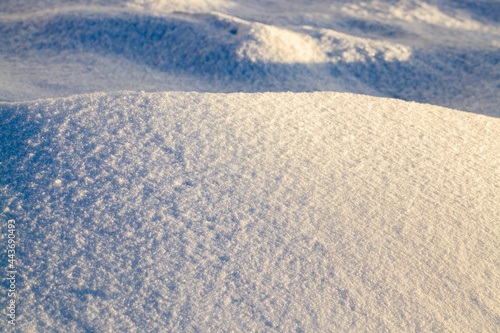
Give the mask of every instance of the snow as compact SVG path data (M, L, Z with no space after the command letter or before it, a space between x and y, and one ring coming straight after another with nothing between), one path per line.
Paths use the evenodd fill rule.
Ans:
M336 91L357 93L428 103L498 117L500 77L500 27L492 14L500 10L496 1L351 1L233 1L103 1L71 2L60 1L34 2L26 0L14 5L8 2L0 6L4 12L0 16L0 67L4 74L0 80L0 99L11 102L42 98L71 96L76 93L107 92L122 90L224 92Z
M500 330L500 180L500 49L499 2L486 0L262 1L187 0L179 1L26 0L0 3L0 214L2 218L2 267L7 267L7 221L17 220L16 332L431 332L495 332ZM9 300L5 287L0 296L3 312ZM0 319L0 331L10 331L6 315Z

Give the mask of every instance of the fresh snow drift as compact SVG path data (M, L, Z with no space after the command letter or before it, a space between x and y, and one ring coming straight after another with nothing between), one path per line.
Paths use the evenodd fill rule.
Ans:
M496 1L350 1L196 1L138 1L90 1L85 3L58 1L42 2L22 1L18 3L0 5L4 12L0 14L0 99L6 101L68 96L77 93L120 90L225 92L306 91L334 91L359 93L429 103L492 116L500 117L500 26L489 15L499 8Z
M500 189L499 158L500 123L495 119L421 104L349 94L327 93L208 94L190 93L129 93L87 95L17 104L2 104L2 190L4 215L18 217L21 254L18 328L24 332L43 331L259 331L294 332L360 331L400 331L493 332L499 328Z
M2 278L0 331L26 332L500 332L500 2L493 0L270 0L21 0L0 2L0 200L2 267L7 269L8 220L16 219L16 274ZM7 304L15 299L16 327L9 325ZM17 297L8 296L14 285Z

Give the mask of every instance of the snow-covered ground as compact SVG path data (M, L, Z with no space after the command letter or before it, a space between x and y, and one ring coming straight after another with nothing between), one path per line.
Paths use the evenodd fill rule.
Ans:
M500 89L500 1L457 0L427 1L416 0L400 1L239 1L210 0L202 1L136 1L124 2L26 1L20 3L9 1L0 6L0 63L2 75L0 82L0 99L8 101L67 96L77 93L124 90L221 92L310 91L352 92L422 102L499 117Z
M0 3L0 181L2 269L8 268L8 219L16 219L16 298L8 295L13 281L4 278L0 298L0 331L43 332L500 332L500 9L500 0L281 1L258 0L50 1L9 1ZM16 327L9 324L7 304L15 299Z

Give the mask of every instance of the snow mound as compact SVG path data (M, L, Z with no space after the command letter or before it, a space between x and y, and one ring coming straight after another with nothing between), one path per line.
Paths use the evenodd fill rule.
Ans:
M2 215L19 219L19 330L23 331L238 331L299 332L352 331L495 331L499 328L500 258L499 120L422 104L340 93L268 93L264 94L124 93L86 95L16 104L0 104L1 176Z
M327 58L320 48L317 42L309 36L271 26L256 23L250 33L251 37L249 41L245 42L239 52L240 55L249 59L254 62L260 61L267 62L294 63L318 63L325 62Z
M196 14L179 11L158 16L147 13L137 13L121 10L84 12L70 8L51 13L25 15L15 20L7 20L2 27L6 37L2 49L6 52L28 52L31 48L52 53L64 50L110 52L121 55L163 70L172 69L194 69L202 73L213 72L217 68L219 75L236 74L224 68L242 67L242 71L249 72L248 62L259 63L285 63L289 64L335 62L344 59L334 55L338 53L353 55L346 62L374 60L376 53L388 51L383 57L388 61L407 61L412 50L401 45L394 46L390 43L356 37L324 29L317 32L309 26L302 30L319 36L315 39L310 35L256 22L251 22L219 13L204 13Z
M271 8L278 4L207 1L176 2L162 1L111 2L107 7L98 1L93 6L71 5L63 1L61 7L51 7L32 12L13 12L13 6L7 7L12 13L0 15L0 100L11 101L64 96L98 91L135 90L159 91L172 90L210 92L319 91L334 91L360 93L436 104L498 117L500 77L498 73L500 29L494 25L444 13L435 6L416 3L394 6L384 2L347 4L315 2L309 11L306 2L293 2L292 9Z
M317 60L324 56L320 49L299 51L299 47L308 47L314 43L310 37L282 29L242 20L226 15L214 13L195 14L181 12L169 13L159 16L148 13L137 13L124 10L87 12L70 9L51 14L45 14L40 20L37 15L3 20L0 54L22 54L27 63L21 66L6 61L5 70L15 81L16 74L10 74L11 68L32 70L32 63L39 63L41 67L61 62L61 54L65 54L64 64L69 62L66 58L78 57L83 53L95 59L96 64L107 63L100 58L107 57L122 59L147 66L161 76L167 73L175 77L189 77L205 83L200 90L228 91L282 90L285 83L292 90L311 90L329 87L337 91L342 87L334 81L323 86L324 80L311 85L311 78L318 78L319 72L315 69L299 65ZM62 68L51 74L58 82L57 86L64 86L73 76ZM12 91L11 82L4 81L5 89L10 92L4 95L23 94L26 89L18 93ZM112 81L109 89L123 89L122 80ZM130 88L142 84L133 79ZM67 91L75 91L75 85L66 86ZM110 71L106 65L99 69L104 73ZM296 38L289 42L288 37ZM298 46L290 42L299 42ZM110 82L115 76L110 75Z
M239 50L238 54L255 62L298 63L333 63L376 62L378 57L382 57L383 61L390 62L397 61L401 62L409 60L412 53L411 48L400 44L366 38L362 38L328 29L316 29L308 26L302 27L303 31L310 34L299 33L267 25L255 23L251 28L248 39Z

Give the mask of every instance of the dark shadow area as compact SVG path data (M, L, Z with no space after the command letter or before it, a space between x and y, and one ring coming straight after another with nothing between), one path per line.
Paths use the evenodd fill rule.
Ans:
M459 9L465 10L472 14L473 16L481 18L485 18L493 22L500 22L500 1L494 0L451 0L452 3Z
M340 27L347 29L351 34L353 30L357 30L361 35L376 36L391 38L409 38L417 36L409 32L399 26L395 25L387 24L375 21L364 20L362 19L347 18L341 21Z

